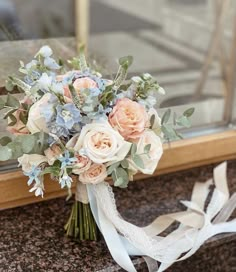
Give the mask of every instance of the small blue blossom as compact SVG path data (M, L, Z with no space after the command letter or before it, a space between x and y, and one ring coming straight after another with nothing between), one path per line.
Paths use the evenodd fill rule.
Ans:
M39 167L35 166L33 166L31 170L28 172L24 172L24 175L29 177L29 179L27 183L29 187L31 185L34 180L37 184L40 184L41 182L39 178L41 171L41 169Z
M77 159L74 157L70 157L70 154L68 150L66 150L64 154L65 155L62 155L58 158L61 163L61 169L63 169L67 167L68 166L70 166L76 162L77 162Z
M54 70L59 69L62 67L54 60L54 59L50 57L46 57L44 60L44 64L47 68L52 69L56 69Z
M57 124L52 124L48 126L50 130L50 134L57 136L58 138L63 137L68 137L70 133L68 129L66 127L55 125ZM51 136L50 139L51 141Z
M74 104L70 103L68 104L62 105L58 105L56 109L57 110L57 114L56 121L57 125L64 127L68 128L66 129L70 129L72 128L74 124L78 124L79 123L81 119L81 115L79 110L78 109Z
M66 174L64 174L59 180L59 184L61 185L61 189L62 188L66 187L71 188L71 184L73 181L71 177Z
M48 46L46 45L47 46L42 46L38 52L35 56L35 57L39 56L39 55L44 57L45 58L50 57L53 53L52 49Z

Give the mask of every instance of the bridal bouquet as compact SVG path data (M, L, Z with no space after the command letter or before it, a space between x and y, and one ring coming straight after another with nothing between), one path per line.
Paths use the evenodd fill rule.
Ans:
M5 111L5 118L8 123L7 129L14 137L6 136L0 139L0 160L18 159L24 173L29 179L27 184L31 187L30 192L34 191L36 196L44 195L44 185L43 178L45 174L50 174L53 180L58 181L62 188L67 188L70 196L72 183L76 183L76 200L72 208L71 216L65 226L66 234L82 240L86 239L97 240L97 229L90 208L86 185L102 183L108 176L112 179L114 186L125 188L136 173L152 174L155 170L163 152L162 143L164 139L177 138L182 136L168 123L170 116L170 109L166 112L161 120L155 108L157 94L164 94L164 89L160 87L149 73L133 77L129 81L125 81L128 68L132 62L132 56L123 57L119 61L119 69L114 79L106 79L98 72L88 66L82 49L79 56L63 65L62 61L56 61L52 56L52 49L44 45L29 64L20 63L20 71L23 75L23 79L9 77L6 86L9 92L7 98L0 100L0 109ZM189 118L195 110L189 109L180 117L175 117L174 124L190 126ZM24 97L20 101L11 94L15 86L24 93Z
M146 73L126 80L128 68L132 63L132 56L120 57L118 71L115 77L110 79L102 76L99 72L88 66L82 48L78 57L65 62L61 60L57 61L52 57L53 53L50 47L44 45L35 56L33 60L27 64L20 62L19 72L23 74L21 78L11 76L7 81L6 87L9 95L4 99L0 98L0 109L4 114L4 118L7 122L7 129L11 137L5 136L0 139L0 160L4 161L13 159L17 159L28 181L30 192L34 192L36 196L44 196L44 175L49 174L54 182L58 182L62 188L67 188L69 196L73 195L70 188L75 185L75 199L69 219L65 226L66 235L82 240L96 240L98 234L97 225L103 235L114 259L127 271L136 271L128 255L144 255L164 263L164 268L178 259L185 252L193 249L197 245L191 242L196 238L197 233L190 232L188 240L184 228L180 229L181 234L178 239L174 236L163 241L162 237L152 238L160 232L160 228L153 232L154 226L168 226L175 219L183 223L180 216L169 216L162 218L146 229L139 228L123 220L116 209L114 197L109 183L121 188L126 188L136 173L152 174L155 170L163 152L162 142L182 137L176 129L182 126L189 127L190 123L189 117L195 112L193 108L188 109L180 117L168 110L160 118L155 108L158 94L163 95L165 91L150 74ZM198 212L195 216L192 212L192 219L189 223L197 225L199 217L201 213L197 207L186 204L188 208ZM17 88L24 96L19 100L11 93ZM176 247L175 253L167 251Z

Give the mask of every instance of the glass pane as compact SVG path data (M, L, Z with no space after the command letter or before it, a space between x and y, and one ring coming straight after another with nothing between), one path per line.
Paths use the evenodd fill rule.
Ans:
M166 107L171 107L178 113L193 105L196 110L193 118L193 126L198 133L201 126L205 130L200 133L210 133L209 128L221 125L227 125L229 120L225 115L225 96L233 96L225 86L229 83L224 81L226 66L230 57L230 49L232 45L233 25L233 17L235 10L235 4L229 1L201 0L149 0L145 1L137 0L122 1L110 0L91 0L90 20L91 28L89 42L90 52L92 52L106 64L108 70L116 71L117 66L115 60L122 56L129 54L134 55L134 63L130 70L130 75L148 72L155 76L166 91L167 95L160 97L159 104L164 111ZM203 75L207 75L205 81Z

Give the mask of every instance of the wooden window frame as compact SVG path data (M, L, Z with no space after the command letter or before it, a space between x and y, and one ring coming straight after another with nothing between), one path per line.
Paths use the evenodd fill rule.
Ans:
M231 159L236 159L236 130L228 130L228 131L217 133L210 135L187 139L171 143L171 145L165 144L164 147L164 152L157 169L153 175L154 176L204 165ZM64 196L67 194L67 190L61 190L59 185L57 182L50 180L49 175L45 179L45 188L46 190L44 198L39 197L35 197L33 193L29 193L29 188L27 185L27 179L20 170L0 174L0 210L2 209L11 208L27 204ZM146 178L151 176L140 174L136 175L135 181Z

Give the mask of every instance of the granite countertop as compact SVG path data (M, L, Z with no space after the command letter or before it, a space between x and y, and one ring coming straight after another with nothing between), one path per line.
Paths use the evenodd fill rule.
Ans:
M38 272L44 271L51 272L58 271L62 272L66 271L75 272L84 271L88 272L97 271L121 271L112 259L102 237L98 242L79 242L73 241L64 236L63 226L69 215L71 206L71 202L66 202L64 198L56 199L26 206L7 210L0 212L0 272L11 272L15 271ZM181 200L189 200L194 182L198 181L203 182L212 177L212 170L215 165L211 165L184 171L165 175L136 182L131 182L128 189L125 190L114 188L118 208L125 219L140 226L145 226L161 214L183 210L185 208L178 202ZM217 236L211 239L206 245L201 248L197 254L184 262L176 264L167 271L189 271L191 265L195 267L194 271L235 271L236 265L236 261L233 253L236 248L236 235L230 234ZM236 161L232 161L228 163L228 176L230 191L236 191ZM147 271L142 258L135 258L134 262L136 263L138 271ZM227 252L221 253L225 244L227 247ZM224 268L219 266L224 263ZM210 256L210 252L215 255ZM218 253L220 257L216 257Z

